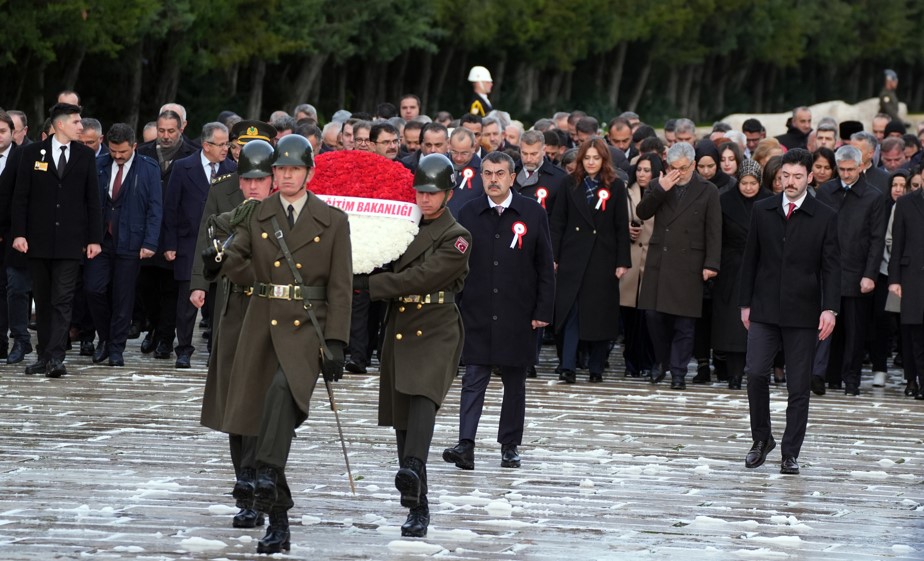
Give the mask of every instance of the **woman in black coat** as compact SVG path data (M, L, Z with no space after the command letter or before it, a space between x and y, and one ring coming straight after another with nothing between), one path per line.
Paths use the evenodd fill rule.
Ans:
M578 341L589 341L590 382L601 382L610 340L617 338L620 297L619 279L631 265L626 186L616 175L608 148L600 138L584 141L578 151L575 170L565 192L558 197L551 219L551 229L553 252L557 269L557 286L555 302L555 329L563 340L561 380L574 384Z
M716 278L712 293L713 316L712 329L712 344L716 353L725 353L728 376L728 388L740 390L747 347L747 331L740 320L740 310L738 304L738 273L740 269L747 239L753 202L772 196L769 191L762 189L760 184L761 172L760 166L752 160L745 160L740 167L737 187L720 195L722 211L722 247L720 272Z

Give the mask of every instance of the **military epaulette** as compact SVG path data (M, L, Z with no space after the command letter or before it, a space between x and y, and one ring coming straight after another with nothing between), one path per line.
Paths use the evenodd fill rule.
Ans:
M233 175L233 173L229 173L219 176L218 176L211 180L211 184L213 185L225 180L229 178Z
M261 201L252 198L246 200L242 203L233 211L233 215L230 222L232 228L238 225L249 221L250 217L255 209L260 203Z

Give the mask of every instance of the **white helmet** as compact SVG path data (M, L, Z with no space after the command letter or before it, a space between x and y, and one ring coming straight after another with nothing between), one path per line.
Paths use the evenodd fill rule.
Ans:
M482 66L473 66L469 72L468 81L473 82L493 82L490 72L486 68Z

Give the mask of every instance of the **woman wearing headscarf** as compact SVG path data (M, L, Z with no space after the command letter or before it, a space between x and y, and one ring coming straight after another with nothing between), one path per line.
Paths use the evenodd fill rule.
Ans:
M711 140L705 139L698 142L695 147L695 154L697 171L703 178L712 183L723 193L727 190L733 189L736 180L721 170L719 151Z
M740 166L737 187L727 191L720 196L723 222L722 229L722 247L720 272L716 278L712 294L713 301L712 344L716 354L724 354L728 376L728 388L740 390L747 347L747 332L740 320L737 274L741 266L748 234L753 203L773 195L761 186L761 167L752 160L744 160Z
M624 353L626 376L639 377L647 377L654 362L654 352L645 322L645 313L637 309L637 300L642 281L649 240L653 231L654 217L644 221L637 216L636 208L652 181L661 175L663 168L663 164L658 154L646 153L638 158L635 168L635 181L628 189L629 232L632 266L620 280L620 303L625 335Z

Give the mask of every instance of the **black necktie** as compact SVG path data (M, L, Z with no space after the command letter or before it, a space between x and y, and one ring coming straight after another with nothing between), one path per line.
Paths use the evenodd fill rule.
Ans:
M63 176L63 172L67 162L66 157L67 146L63 146L60 148L61 152L57 164L57 170L59 177Z
M290 204L287 209L288 213L287 219L290 230L294 228L295 222L294 206Z

